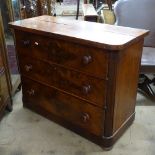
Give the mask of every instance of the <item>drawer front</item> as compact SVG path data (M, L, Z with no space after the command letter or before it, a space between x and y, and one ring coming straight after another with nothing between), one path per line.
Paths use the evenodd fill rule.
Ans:
M43 109L43 111L46 111L59 117L71 123L79 126L79 127L89 131L89 132L93 133L97 135L102 135L103 131L104 113L105 112L101 109L91 105L86 102L77 99L71 96L64 93L62 93L54 89L43 85L23 77L22 78L23 98L24 104L33 104L33 106L37 106Z
M108 53L105 51L96 48L84 46L77 44L67 42L63 40L58 40L33 34L26 33L16 33L17 45L17 49L18 53L22 54L25 56L48 60L49 61L66 66L67 67L73 68L80 71L85 72L92 75L105 78L107 77L108 63Z
M58 88L62 90L87 100L98 106L102 107L102 109L105 102L106 90L106 81L98 79L93 78L89 76L87 76L81 73L79 73L75 71L66 69L62 67L57 66L57 65L40 61L39 61L35 59L24 58L20 58L20 69L22 74L32 78L36 80L41 81L45 83Z

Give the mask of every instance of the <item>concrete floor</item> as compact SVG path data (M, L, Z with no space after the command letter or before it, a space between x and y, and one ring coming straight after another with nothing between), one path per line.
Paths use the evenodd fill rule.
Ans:
M27 109L23 108L22 104L21 95L21 91L14 96L13 100L14 104L14 111L5 115L0 123L0 155L104 155L155 155L155 116L154 118L155 110L155 103L152 102L140 95L138 95L137 99L136 114L136 118L133 124L125 133L114 146L111 151L104 151L97 145L74 133L66 129Z

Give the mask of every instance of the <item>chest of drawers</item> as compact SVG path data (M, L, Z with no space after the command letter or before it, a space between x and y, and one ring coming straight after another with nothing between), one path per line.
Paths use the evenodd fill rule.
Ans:
M16 41L16 46L20 70L22 82L23 96L23 102L24 106L38 113L87 138L105 148L111 147L114 143L124 132L134 119L135 113L135 107L138 77L139 73L139 68L144 37L148 32L147 30L143 30L106 25L81 21L69 21L54 17L46 16L41 16L11 23L10 26L14 29Z

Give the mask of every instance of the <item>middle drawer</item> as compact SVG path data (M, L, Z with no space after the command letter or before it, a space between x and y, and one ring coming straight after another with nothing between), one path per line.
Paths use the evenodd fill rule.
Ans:
M106 90L106 82L105 80L97 79L75 71L67 69L51 63L49 63L35 59L30 59L25 57L24 59L18 59L23 61L20 61L20 68L21 74L31 78L42 82L66 92L85 100L86 100L102 108L105 102Z

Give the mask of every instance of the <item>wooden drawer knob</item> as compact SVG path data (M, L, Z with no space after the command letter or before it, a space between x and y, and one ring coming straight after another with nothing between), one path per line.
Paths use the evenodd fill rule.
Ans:
M88 95L86 94L90 93L91 89L91 86L89 85L84 85L82 88L82 90L83 94Z
M25 65L25 69L28 73L31 69L32 71L32 65Z
M81 119L82 117L82 120L85 124L90 118L90 117L88 113L83 113Z
M35 41L34 44L35 46L39 46L39 43Z
M30 95L28 96L33 96L35 93L36 92L32 89L31 89L26 92Z
M90 63L91 61L92 63L92 57L89 55L85 55L84 57L83 55L82 61L84 65L85 63L85 65Z

